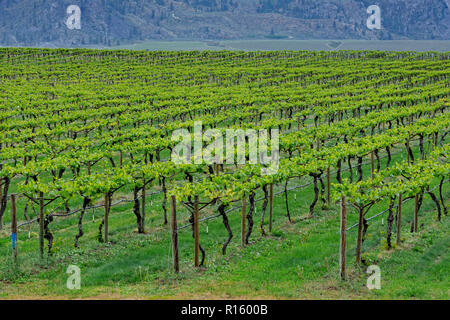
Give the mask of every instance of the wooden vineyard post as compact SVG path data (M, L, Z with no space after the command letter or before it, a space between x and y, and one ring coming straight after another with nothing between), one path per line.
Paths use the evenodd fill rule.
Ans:
M401 228L402 210L402 195L401 193L399 194L398 203L397 222L397 245L400 245L401 241Z
M341 201L340 222L340 257L339 261L340 269L340 275L342 280L345 280L346 276L346 225L347 221L346 210L346 206L345 197L342 197Z
M214 163L215 168L215 172L217 176L219 175L220 171L220 165L216 163L215 165Z
M195 267L199 267L199 203L198 196L195 196L194 213L194 259Z
M40 258L43 259L44 255L44 199L43 192L40 192L39 199L39 248Z
M374 177L374 170L375 172L374 163L374 153L372 150L371 155L371 178L373 181Z
M13 257L15 263L17 263L17 257L18 253L17 242L18 238L17 227L16 204L16 197L13 193L13 195L11 195L11 208L12 212L11 223L12 243Z
M142 196L142 230L145 235L145 224L146 206L146 181L144 177L143 181Z
M359 215L358 228L357 240L356 249L355 256L356 254L356 263L358 267L360 266L361 262L362 241L363 233L363 220L364 218L363 213L363 209L360 208L358 214Z
M178 237L176 209L176 198L173 194L171 197L171 225L172 245L172 249L173 265L175 273L179 273L179 263L178 242Z
M419 198L418 194L415 195L414 212L414 232L417 232L418 230L418 215L419 207L418 203Z
M273 218L273 184L270 184L269 189L269 232L273 231L272 230Z
M104 239L105 243L109 242L108 241L108 228L109 230L108 221L110 209L110 202L111 198L109 193L106 193L105 196L105 206L104 225L104 234L105 232Z
M245 247L245 243L246 225L246 197L244 196L242 200L242 208L241 227L241 243L242 247Z
M409 143L409 138L406 142L407 148L407 162L409 165L410 161L410 157L409 148L410 150Z
M331 193L330 182L331 179L330 174L330 167L328 167L327 170L327 200L328 208L332 207L331 206L331 196L330 191Z
M434 148L434 136L432 133L430 137L429 135L429 153L430 153L434 150L433 146Z

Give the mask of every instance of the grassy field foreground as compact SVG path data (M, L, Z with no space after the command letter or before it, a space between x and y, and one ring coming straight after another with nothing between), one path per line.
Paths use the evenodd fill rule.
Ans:
M385 246L385 215L372 220L364 246L364 259L367 265L377 264L381 270L381 290L369 290L366 286L366 266L356 270L354 264L355 228L348 232L348 258L349 279L343 283L338 276L339 217L336 205L328 210L318 210L314 219L306 219L311 193L311 187L289 192L289 199L293 209L294 224L288 223L285 213L283 197L275 197L274 229L269 236L262 236L259 230L259 215L255 214L255 227L251 245L244 249L239 246L239 209L229 214L234 237L225 257L220 252L226 233L220 218L200 225L201 243L207 254L205 267L196 270L193 266L193 241L190 227L180 231L180 256L181 274L175 275L171 270L170 241L168 227L164 226L159 208L161 199L156 196L149 200L152 210L147 234L139 236L133 226L134 217L129 206L116 207L111 218L111 244L101 244L96 241L101 210L88 215L80 249L74 249L72 244L76 229L74 218L60 220L54 225L55 251L41 263L38 258L38 234L36 226L30 229L31 240L27 239L26 226L19 236L19 267L14 266L11 257L10 241L7 230L2 231L0 240L1 274L0 297L8 299L26 298L53 299L112 299L133 298L156 299L355 299L448 299L450 285L449 222L447 217L437 223L435 209L426 197L420 215L420 233L411 234L409 228L413 211L413 201L406 202L404 209L403 244L388 251ZM67 267L73 264L81 268L82 290L66 289ZM368 215L372 215L385 209L385 204L379 204ZM352 211L349 217L349 226L356 222L356 214ZM180 211L180 219L187 218L186 212Z

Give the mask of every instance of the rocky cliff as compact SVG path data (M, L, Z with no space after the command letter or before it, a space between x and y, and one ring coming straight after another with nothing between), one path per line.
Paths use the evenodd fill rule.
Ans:
M323 39L450 39L450 0L178 0L0 0L0 45L65 46L104 45L116 45L143 40L195 40L255 39L268 38ZM369 15L366 11L370 5L378 5L381 10L382 26L380 30L367 29L366 22ZM76 4L81 10L81 29L70 30L66 24L68 18L67 7Z

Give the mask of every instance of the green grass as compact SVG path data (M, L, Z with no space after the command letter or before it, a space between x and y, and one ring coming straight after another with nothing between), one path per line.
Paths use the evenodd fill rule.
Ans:
M160 195L148 198L147 235L137 234L131 203L115 207L110 217L110 245L97 242L98 228L103 213L100 209L86 214L84 222L85 235L80 240L80 249L74 249L73 243L77 230L77 216L58 219L50 225L55 241L52 255L40 262L38 255L38 232L36 224L31 227L31 237L28 241L28 227L21 228L19 235L19 259L17 267L12 262L8 224L0 234L0 298L211 298L216 299L241 298L308 299L312 298L375 299L449 299L449 253L448 216L438 223L433 202L426 197L420 213L420 233L414 234L409 232L413 209L413 200L404 205L403 246L388 251L385 247L386 225L382 225L383 215L371 221L362 253L369 264L377 264L381 267L382 290L367 290L365 268L357 269L354 264L356 229L348 231L348 265L349 279L343 283L338 276L339 219L338 206L334 205L328 210L321 210L317 205L314 219L306 219L312 196L312 186L289 192L289 201L294 224L288 223L282 194L274 199L274 230L267 236L262 236L259 230L261 201L257 203L257 212L254 216L255 223L250 246L240 248L240 210L231 211L229 217L234 236L225 256L220 253L227 234L220 218L200 224L200 241L207 254L205 268L193 268L194 244L190 227L179 231L180 264L181 274L175 275L171 269L171 249L169 228L163 225ZM67 267L73 264L82 269L82 288L79 292L66 289ZM179 226L186 224L188 217L187 211L180 207L178 211ZM388 204L384 202L377 205L368 213L369 217L385 209ZM356 213L352 210L349 215L349 227L357 221ZM217 213L209 209L201 213L201 217ZM304 184L305 180L291 180L292 185ZM444 188L446 200L450 190ZM125 194L116 194L115 201ZM399 161L401 156L395 155L394 160ZM363 169L368 176L368 166Z

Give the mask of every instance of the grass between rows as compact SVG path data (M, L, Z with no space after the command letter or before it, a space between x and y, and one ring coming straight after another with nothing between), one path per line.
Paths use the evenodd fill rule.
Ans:
M97 242L98 228L103 212L99 209L87 213L84 222L85 235L80 240L81 248L75 249L72 244L77 231L77 217L59 219L51 225L55 241L52 255L40 262L38 256L38 226L23 227L19 234L19 258L17 267L12 263L9 230L0 231L0 298L152 298L197 298L225 299L232 298L302 299L319 298L399 298L448 299L449 275L448 218L444 217L442 222L436 222L436 210L431 200L426 197L420 213L420 233L414 234L409 232L413 209L413 201L407 202L404 207L403 244L388 251L385 244L386 228L385 215L371 221L363 251L367 264L376 264L381 267L382 290L367 290L365 268L359 269L354 266L355 228L348 232L348 257L349 279L343 283L338 277L339 217L337 204L324 211L317 205L314 219L306 219L313 193L310 187L289 192L289 202L294 223L287 222L283 196L274 199L274 230L267 236L262 236L259 230L261 202L258 203L254 229L249 247L240 248L240 210L233 211L229 217L234 236L225 256L220 253L227 234L220 218L200 224L200 241L207 254L205 268L195 269L193 265L193 239L190 227L179 232L181 274L175 275L171 270L170 234L168 227L163 225L160 194L148 199L147 235L138 235L131 203L114 208L110 218L110 245ZM66 288L68 265L77 265L82 271L82 290L75 291ZM387 208L387 202L381 202L369 212L370 216ZM180 226L188 220L188 213L180 207L179 214ZM357 214L351 210L348 225L356 224ZM209 209L201 213L201 217L216 213ZM304 184L306 180L292 180L293 185ZM395 155L393 161L399 161L401 156ZM364 171L367 177L369 168L365 166ZM118 194L115 200L126 195ZM445 200L450 193L445 190Z

